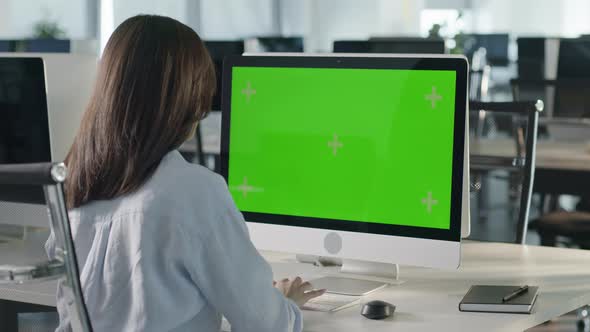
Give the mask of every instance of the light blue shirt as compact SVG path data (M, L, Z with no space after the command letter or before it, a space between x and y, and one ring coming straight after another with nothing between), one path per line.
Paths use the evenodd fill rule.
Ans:
M236 332L261 332L302 331L301 313L295 303L286 298L272 286L272 270L252 244L242 215L236 207L229 193L224 179L203 167L186 162L178 151L172 151L165 156L153 176L136 192L112 200L92 202L69 212L80 269L82 287L95 332L138 331L219 331L223 314ZM56 331L69 331L68 297L59 285L57 295L60 326ZM55 249L52 236L45 245L49 254Z

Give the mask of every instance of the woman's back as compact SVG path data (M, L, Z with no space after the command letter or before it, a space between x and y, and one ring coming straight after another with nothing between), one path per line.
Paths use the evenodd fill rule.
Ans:
M151 178L135 192L112 200L94 202L73 210L70 215L80 267L83 290L95 331L219 331L220 312L225 313L230 321L242 326L244 331L252 331L249 327L271 331L290 330L300 324L295 304L285 300L278 289L266 294L243 288L231 278L246 282L251 279L263 289L272 284L270 268L251 245L245 226L228 193L223 178L202 167L187 163L176 150L166 155ZM61 329L67 329L69 323L67 305L70 300L58 287L58 307L62 323ZM262 300L271 312L261 312L262 307L246 303L254 297L258 297L253 304ZM53 241L50 237L46 248L53 251ZM248 276L241 275L240 271L248 271ZM288 320L275 319L292 316Z
M100 61L95 90L65 162L68 168L65 191L80 269L82 289L94 331L219 331L221 314L231 323L233 331L301 331L301 316L297 305L322 294L299 278L282 280L273 288L272 271L250 241L244 220L234 203L223 179L206 169L186 162L175 149L193 136L199 121L208 113L215 87L215 73L213 64L200 37L189 27L170 18L151 15L139 15L126 20L111 34ZM71 296L60 285L57 296L61 330L69 330ZM46 247L53 258L54 243L51 237Z

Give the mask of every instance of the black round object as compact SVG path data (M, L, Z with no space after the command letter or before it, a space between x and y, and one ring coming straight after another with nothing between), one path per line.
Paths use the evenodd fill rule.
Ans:
M365 317L369 319L378 320L384 319L390 316L394 313L396 307L389 303L382 301L378 300L374 300L367 303L362 307L361 314Z

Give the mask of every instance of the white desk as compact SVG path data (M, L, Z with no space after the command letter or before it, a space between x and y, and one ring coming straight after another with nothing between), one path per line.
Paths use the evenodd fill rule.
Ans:
M590 251L491 243L474 243L463 245L463 261L461 269L456 271L444 271L402 266L401 274L404 284L390 287L369 296L363 300L382 299L398 306L393 318L382 321L365 320L359 313L361 309L357 306L331 314L304 311L305 332L343 331L521 331L590 303ZM471 284L520 284L539 285L541 293L532 315L472 313L462 313L457 310L459 302ZM46 283L34 286L0 286L0 298L39 304L54 305L54 283ZM302 275L307 278L317 276L323 272L312 266L295 263L293 255L266 253L266 257L272 264L275 278L297 275ZM0 246L0 257L9 256Z
M537 146L537 158L536 162L537 168L568 170L577 170L590 171L590 145L582 139L578 142L539 140ZM471 137L470 144L470 154L474 157L481 156L513 158L516 154L515 142L511 139L482 139L476 140ZM202 133L204 153L216 155L220 154L221 128L221 116L220 112L212 112L206 119L201 122L200 127ZM194 140L190 140L181 146L180 150L185 151L192 152L196 151L196 145ZM579 120L568 125L565 130L576 130ZM585 130L590 130L590 121L584 125Z
M543 140L539 140L537 145L536 166L534 185L534 192L549 194L568 194L586 196L590 196L590 144L583 142L559 142ZM507 139L482 139L470 141L471 169L494 169L506 167L510 168L515 155L515 142Z

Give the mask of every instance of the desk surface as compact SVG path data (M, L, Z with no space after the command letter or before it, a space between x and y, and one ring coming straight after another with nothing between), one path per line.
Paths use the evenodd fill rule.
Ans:
M395 304L398 308L392 319L381 321L370 321L359 316L360 307L356 306L333 314L304 311L305 331L406 331L521 331L573 310L590 302L590 251L506 244L472 242L463 245L463 265L458 271L444 271L413 267L401 267L401 278L405 283L387 288L366 297L363 302L374 299L381 299ZM532 315L473 313L458 312L458 302L472 284L527 284L540 286L540 294ZM48 305L54 305L55 282L47 282L38 285L0 286L0 298L24 302ZM327 272L309 265L296 263L293 255L274 253L265 253L273 268L276 278L299 275L309 279ZM11 260L16 257L0 247L0 258Z
M560 142L540 140L537 145L536 167L544 169L568 170L579 171L590 171L590 145L585 142ZM516 154L515 141L508 139L487 139L473 140L470 141L470 155L473 157L481 156L498 157L502 158L507 157L513 158Z

